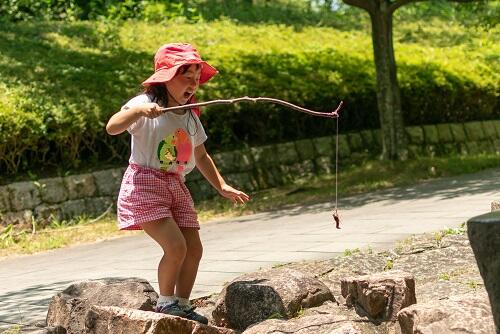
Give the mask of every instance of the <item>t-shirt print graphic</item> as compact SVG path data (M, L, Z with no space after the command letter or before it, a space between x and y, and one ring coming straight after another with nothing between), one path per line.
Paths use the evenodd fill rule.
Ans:
M193 150L192 151L193 146L190 137L184 129L179 128L172 134L168 135L159 143L157 151L157 156L160 162L160 167L162 170L174 172L178 173L182 173L191 158Z

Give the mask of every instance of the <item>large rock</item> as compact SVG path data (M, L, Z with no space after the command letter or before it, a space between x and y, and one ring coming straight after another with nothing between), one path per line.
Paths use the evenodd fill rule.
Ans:
M121 334L125 333L142 334L164 334L168 333L177 334L231 334L235 333L232 329L214 327L205 325L179 317L157 313L125 308L100 306L92 306L87 315L85 323L85 333L90 334Z
M79 199L89 197L93 197L96 193L96 185L94 181L94 177L90 174L82 174L78 175L73 175L65 177L64 180L65 185L68 191L68 198L71 200Z
M488 294L496 326L496 331L500 334L500 211L495 211L490 213L474 217L468 220L467 225L467 231L471 246Z
M0 214L0 227L5 227L11 224L13 225L14 229L19 230L31 230L33 221L33 212L30 210L21 210L23 211L9 212Z
M118 195L122 179L124 172L120 167L116 169L111 169L100 171L94 172L92 173L97 189L99 196L108 196L115 197Z
M28 181L24 182L19 182L8 185L7 187L10 199L11 210L15 211L19 211L28 209L32 209L41 203L38 183Z
M217 301L213 316L214 321L217 325L231 328L244 329L252 324L277 316L285 318L290 318L294 316L302 309L319 305L328 300L333 300L333 296L328 288L321 282L313 276L294 270L283 268L278 268L242 275L225 286Z
M49 178L40 180L40 195L44 203L50 204L54 204L63 202L68 199L68 193L65 187L63 177L57 177L55 178Z
M105 306L115 306L143 310L148 311L152 311L158 297L152 286L145 280L137 278L130 278L124 279L111 278L105 279L80 282L71 285L63 291L54 296L50 303L47 318L47 326L61 326L66 328L68 334L77 334L84 333L84 326L86 315L92 305Z
M394 270L375 274L343 278L341 281L341 292L343 297L346 298L346 304L349 306L359 305L371 318L382 321L389 320L393 321L397 320L397 313L403 308L416 303L415 288L415 281L411 274L401 271Z
M10 194L7 186L0 186L0 214L5 212L9 212L11 210L10 199Z
M461 334L465 333L478 334L494 334L495 330L488 300L486 296L461 295L452 297L448 300L436 300L425 303L413 305L403 309L398 314L398 319L401 329L401 334Z
M41 227L45 227L50 224L54 220L62 220L62 213L61 209L59 205L50 205L42 204L37 206L33 212L39 228Z
M353 322L345 322L345 320L333 315L316 315L310 316L302 317L286 321L277 319L268 320L253 326L244 331L242 334L262 334L264 333L289 334L363 334L362 332L358 331Z

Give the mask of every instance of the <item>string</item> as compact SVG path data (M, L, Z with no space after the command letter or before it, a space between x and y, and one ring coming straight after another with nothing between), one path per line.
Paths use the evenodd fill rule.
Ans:
M335 161L335 207L333 215L334 220L335 220L337 230L338 229L340 229L340 218L338 214L338 163L339 141L339 117L337 117L336 120L336 140Z
M184 109L198 108L200 107L219 104L232 104L242 102L265 102L279 104L289 108L315 116L334 118L336 118L336 141L335 164L335 206L333 216L336 224L336 228L340 229L340 219L338 213L338 162L339 140L339 112L343 105L343 101L341 101L335 110L331 112L319 112L307 109L282 100L265 97L260 97L254 98L246 96L238 98L222 100L215 100L199 103L193 103L172 107L160 108L161 111L165 112ZM188 120L188 128L189 126L189 118Z

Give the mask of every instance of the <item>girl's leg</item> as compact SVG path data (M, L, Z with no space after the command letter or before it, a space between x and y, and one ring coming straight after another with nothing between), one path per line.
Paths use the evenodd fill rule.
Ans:
M160 295L167 296L173 296L175 284L186 256L186 242L183 235L175 222L172 218L168 218L147 223L142 225L143 230L161 246L164 252L163 256L160 261L158 268L158 278L160 293Z
M194 228L179 228L185 238L187 251L186 255L178 276L176 286L176 296L179 297L189 299L196 277L203 250L202 244L199 235L198 230Z

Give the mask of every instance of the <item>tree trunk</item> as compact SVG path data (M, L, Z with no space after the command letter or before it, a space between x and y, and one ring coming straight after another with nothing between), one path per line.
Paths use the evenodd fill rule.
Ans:
M392 13L389 9L389 1L383 0L379 1L375 1L375 5L369 10L372 26L372 36L376 71L377 85L377 98L382 136L382 159L394 159L406 160L408 155L407 143L404 125L401 107L400 93L397 78L396 64L394 54L392 32Z

